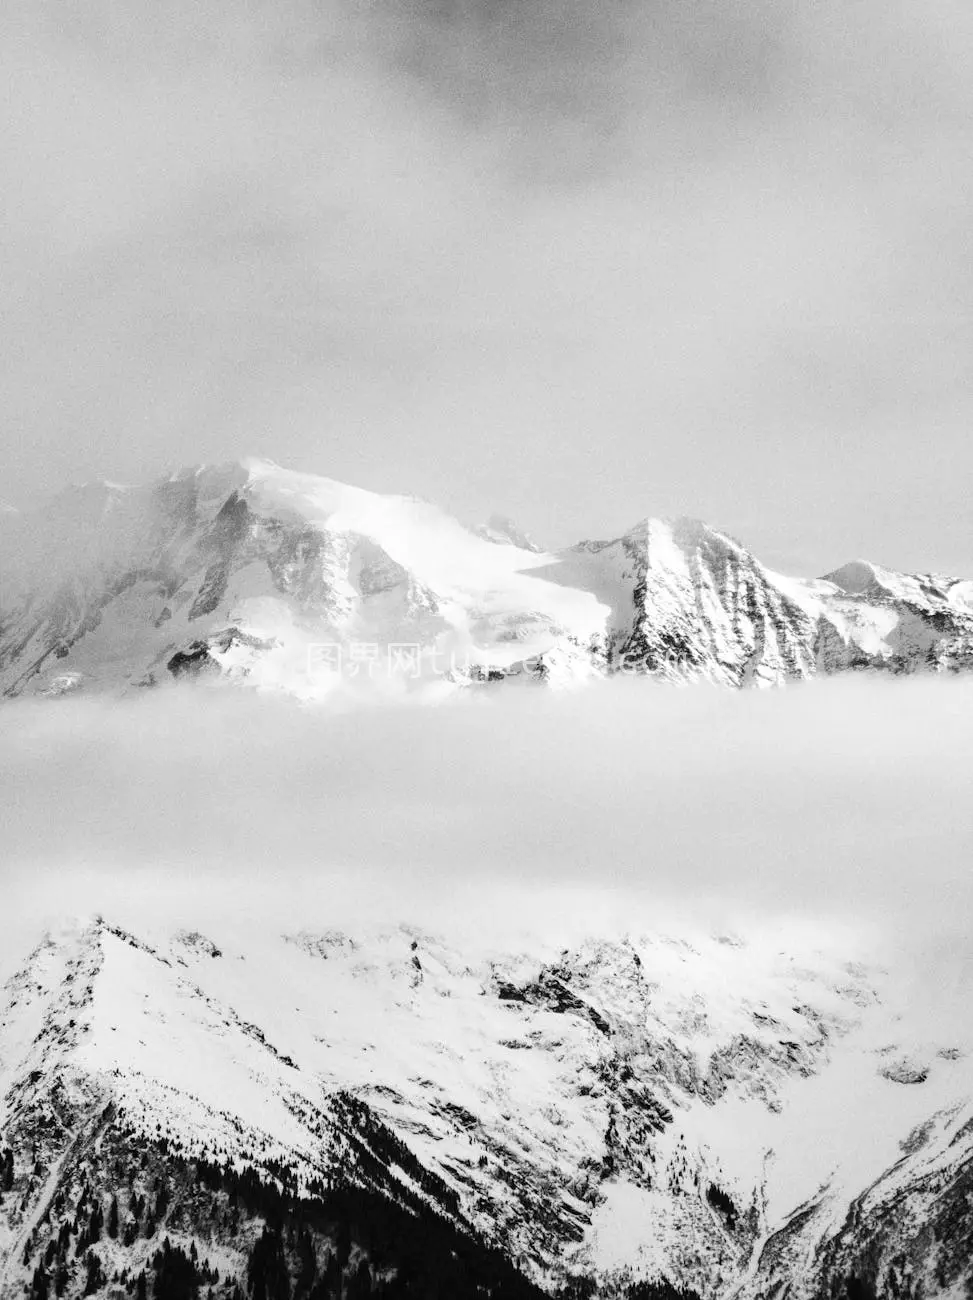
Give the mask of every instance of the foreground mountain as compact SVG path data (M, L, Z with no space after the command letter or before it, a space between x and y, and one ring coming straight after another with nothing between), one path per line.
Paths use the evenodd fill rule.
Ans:
M308 698L358 691L448 691L476 682L504 679L562 684L624 671L680 681L699 678L730 686L765 685L857 669L960 671L973 666L973 582L930 575L902 575L859 561L814 581L787 578L768 569L735 540L698 521L648 519L617 539L547 553L499 516L473 532L427 503L410 498L382 496L257 460L185 470L142 488L103 483L68 489L42 511L0 513L0 687L7 696L142 688L202 674L230 678Z
M131 933L98 918L46 937L6 987L0 1018L0 1296L51 1296L436 1297L704 1297L963 1297L973 1290L973 1077L967 1044L905 1029L882 971L826 954L726 936L596 936L565 950L532 940L522 951L401 927L272 934Z

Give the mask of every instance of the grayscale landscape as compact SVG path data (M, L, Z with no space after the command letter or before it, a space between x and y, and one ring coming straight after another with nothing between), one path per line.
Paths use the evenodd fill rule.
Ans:
M954 2L769 5L759 0L369 0L12 2L0 14L3 97L0 319L0 1300L969 1300L973 1295L973 548L971 541L973 12Z

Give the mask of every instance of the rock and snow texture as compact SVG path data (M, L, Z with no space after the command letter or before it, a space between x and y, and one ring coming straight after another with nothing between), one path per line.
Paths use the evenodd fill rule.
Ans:
M973 666L973 583L931 575L902 575L857 561L815 582L786 578L763 567L742 545L697 520L647 520L610 542L584 542L561 552L546 553L504 518L472 532L430 504L412 498L383 496L255 460L186 470L144 487L99 483L68 489L41 511L0 513L0 690L9 695L117 691L205 673L310 698L345 692L448 692L482 680L544 681L557 686L624 671L677 680L702 679L733 686L761 685L860 668L958 670Z
M66 1268L66 1295L81 1295L92 1270L137 1277L164 1234L245 1288L260 1225L235 1234L184 1184L199 1162L276 1187L305 1198L338 1181L493 1246L536 1285L553 1294L572 1276L594 1279L602 1295L623 1295L640 1280L662 1279L708 1300L723 1296L961 1295L972 1282L973 1076L965 1042L905 1039L878 970L829 955L727 936L595 936L564 951L538 940L512 951L405 927L287 933L130 933L97 918L46 938L6 987L0 1012L0 1295L27 1295L39 1268ZM74 1241L91 1214L110 1216L113 1197L129 1230ZM146 1167L174 1190L146 1225Z

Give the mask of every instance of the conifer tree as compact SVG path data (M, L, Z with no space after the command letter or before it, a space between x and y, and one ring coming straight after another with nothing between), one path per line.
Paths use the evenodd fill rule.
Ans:
M93 1295L105 1285L107 1280L97 1253L89 1250L86 1261L87 1267L87 1274L84 1293L85 1296Z
M48 1300L49 1294L49 1280L43 1263L40 1263L35 1270L32 1281L30 1294L31 1300Z

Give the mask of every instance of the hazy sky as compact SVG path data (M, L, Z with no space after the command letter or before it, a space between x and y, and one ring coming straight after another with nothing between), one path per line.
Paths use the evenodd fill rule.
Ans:
M740 536L765 560L800 571L822 571L861 553L897 566L973 573L969 494L973 473L973 210L973 12L967 0L645 0L128 0L7 0L0 16L2 243L0 338L1 497L19 504L72 478L134 479L183 463L255 453L375 489L427 495L471 520L502 508L550 544L617 533L647 513L695 513Z

